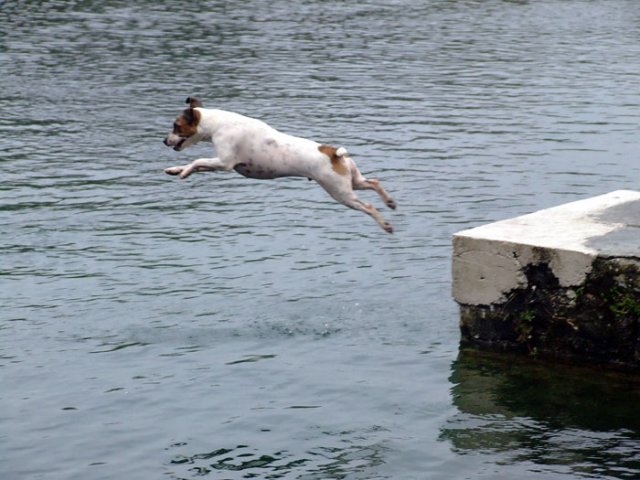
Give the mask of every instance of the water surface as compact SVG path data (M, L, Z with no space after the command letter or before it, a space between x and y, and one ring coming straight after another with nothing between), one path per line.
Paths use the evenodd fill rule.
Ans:
M0 2L1 167L0 204L0 461L5 478L39 479L136 478L462 479L639 478L638 386L632 380L588 371L532 366L458 350L457 308L450 297L450 237L457 230L618 189L638 189L640 166L637 160L640 97L640 4L633 1L431 1L423 2L148 2ZM162 174L162 168L212 154L206 144L176 154L160 143L187 96L198 95L206 105L259 117L284 131L349 148L364 174L379 178L399 203L397 212L383 211L397 232L387 236L369 217L336 204L316 185L303 179L249 180L235 174L197 174L184 181ZM360 196L384 208L371 191Z

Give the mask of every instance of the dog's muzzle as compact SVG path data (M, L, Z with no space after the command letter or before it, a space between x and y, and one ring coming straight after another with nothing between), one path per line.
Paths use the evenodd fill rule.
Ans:
M171 147L176 151L180 151L184 143L188 139L185 137L181 137L172 133L168 134L163 141L164 145Z

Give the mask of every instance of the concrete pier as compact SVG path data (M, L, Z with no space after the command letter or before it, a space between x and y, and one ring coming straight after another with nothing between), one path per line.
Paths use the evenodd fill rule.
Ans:
M463 342L495 350L523 351L531 355L565 359L571 361L608 364L640 370L640 192L622 190L459 232L453 236L453 296L460 306L460 325Z

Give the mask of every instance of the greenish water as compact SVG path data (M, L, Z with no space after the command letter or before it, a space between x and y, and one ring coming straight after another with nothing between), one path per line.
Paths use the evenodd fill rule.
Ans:
M634 1L432 1L420 2L34 2L0 2L0 132L0 460L2 479L166 478L425 479L630 479L640 477L637 407L640 389L634 379L588 370L527 363L459 350L458 311L450 296L451 237L457 230L618 189L638 189L637 130L640 119L640 4ZM188 95L198 95L206 105L260 117L283 131L347 147L365 174L379 178L398 202L398 212L385 212L397 233L384 235L370 218L336 204L317 185L302 179L252 181L235 174L197 174L184 181L162 174L163 168L211 154L207 144L176 153L161 143Z
M453 401L459 411L442 431L442 437L450 440L460 453L486 452L503 456L501 463L527 465L532 472L543 473L549 468L562 478L561 473L578 478L635 478L640 467L640 452L638 448L640 425L636 413L637 404L640 399L640 384L636 376L602 370L595 368L555 365L524 358L479 352L463 348L452 369Z

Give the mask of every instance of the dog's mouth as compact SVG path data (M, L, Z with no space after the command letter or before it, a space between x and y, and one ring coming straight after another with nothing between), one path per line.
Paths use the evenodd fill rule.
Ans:
M181 150L183 145L187 139L188 138L180 138L180 140L175 144L173 148L175 151L179 151Z
M183 148L185 143L189 137L182 137L172 133L171 133L164 139L163 143L167 146L172 147L175 151L179 151Z

